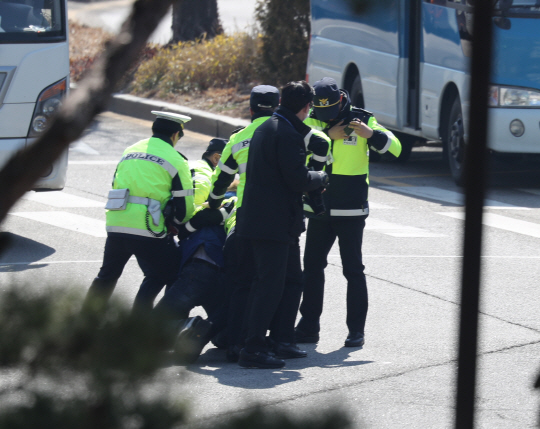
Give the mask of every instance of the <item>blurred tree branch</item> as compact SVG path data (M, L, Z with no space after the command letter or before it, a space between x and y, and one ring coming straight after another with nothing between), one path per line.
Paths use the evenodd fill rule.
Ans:
M91 122L96 115L105 110L108 102L125 72L135 63L147 40L171 5L172 0L137 0L134 4L130 15L123 24L119 34L107 44L105 50L79 85L77 91L70 94L49 127L35 143L14 155L0 172L0 224L4 221L9 211L20 197L25 194L42 175L49 166L68 148L69 144L77 139ZM5 236L0 235L0 253L5 246Z

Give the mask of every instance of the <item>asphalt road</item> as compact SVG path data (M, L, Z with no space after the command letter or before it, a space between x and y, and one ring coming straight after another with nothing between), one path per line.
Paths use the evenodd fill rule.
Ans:
M175 382L173 394L191 401L192 421L209 423L262 402L267 409L284 409L296 414L311 413L338 406L346 410L359 428L453 428L455 372L456 368L463 222L463 197L440 160L440 148L421 148L414 150L410 162L403 165L387 161L371 164L371 213L367 221L363 249L370 299L365 346L362 350L342 348L347 332L345 324L345 286L337 245L330 251L321 339L317 345L306 345L308 358L288 361L284 370L247 370L226 362L224 352L209 345L196 364L186 367L165 367L159 377ZM540 277L540 168L531 163L497 164L497 171L491 174L484 218L484 246L480 324L477 428L495 429L535 428L540 404L540 391L533 391L533 379L540 369L540 295L537 288ZM103 208L117 161L125 147L148 135L150 123L110 113L101 114L82 138L71 146L67 186L61 193L30 193L16 205L1 228L13 236L14 246L0 257L0 284L27 283L28 287L44 288L66 283L85 291L100 267L105 237ZM143 276L135 261L130 261L114 293L131 303ZM211 137L188 132L177 148L192 160L198 158Z

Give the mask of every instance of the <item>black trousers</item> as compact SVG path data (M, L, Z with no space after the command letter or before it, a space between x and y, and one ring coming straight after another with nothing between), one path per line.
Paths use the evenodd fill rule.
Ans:
M244 323L248 316L248 302L252 283L256 272L254 259L250 241L240 237L235 232L227 238L224 248L224 259L225 265L224 288L231 291L228 316L228 343L232 345L243 345L246 335L247 324Z
M111 296L128 260L134 255L144 275L144 279L140 286L133 305L135 311L150 311L156 297L165 285L169 286L173 284L177 277L180 265L180 253L171 237L161 239L141 237L135 237L128 234L109 235L106 240L102 267L90 287L83 305L83 309L96 302L98 306L105 304Z
M304 257L304 288L302 302L300 308L302 318L297 327L306 333L318 333L320 329L320 319L323 309L324 287L325 279L324 270L327 265L327 257L337 236L343 269L343 274L347 280L347 315L346 322L350 332L364 332L365 323L368 309L368 294L361 249L366 216L359 217L319 219L310 219L308 224Z
M245 348L247 352L253 353L267 350L265 338L267 330L271 328L271 337L277 341L294 343L294 326L303 287L299 243L297 238L294 243L290 243L267 240L250 240L256 270L249 297L247 324L247 336L245 342Z

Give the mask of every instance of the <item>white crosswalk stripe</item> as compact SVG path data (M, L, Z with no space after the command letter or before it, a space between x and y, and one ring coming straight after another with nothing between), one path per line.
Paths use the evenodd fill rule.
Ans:
M68 165L114 165L118 164L118 160L89 160L77 161L73 160L75 161L68 161Z
M441 188L425 186L405 186L401 187L397 186L382 186L381 188L395 192L415 196L415 197L426 198L462 206L464 205L464 195L458 192L446 190ZM486 199L484 203L484 207L495 209L507 209L530 210L530 208L517 206L493 200Z
M491 213L484 213L482 223L487 226L513 232L533 237L540 238L540 225L535 223L525 221ZM465 212L440 212L438 214L462 220L465 220Z
M21 212L9 213L12 215L44 223L65 229L82 233L96 237L106 237L105 222L103 221L71 213L60 211L45 211L43 212Z
M395 209L394 207L386 205L381 203L369 201L369 208L372 209Z
M372 218L367 218L365 230L378 232L387 235L395 237L408 238L419 237L417 238L445 237L445 235L435 233L419 228L397 224L384 221Z
M77 141L70 146L69 151L71 152L75 152L90 155L99 155L99 152L92 148L87 144L80 141Z
M41 192L36 192L32 191L27 193L22 197L23 199L36 202L54 207L63 208L92 207L100 207L104 209L105 203L103 202L81 197L67 193L63 191Z

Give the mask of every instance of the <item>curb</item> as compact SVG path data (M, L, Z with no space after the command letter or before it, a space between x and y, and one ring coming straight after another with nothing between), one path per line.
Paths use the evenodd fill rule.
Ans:
M204 134L215 137L225 138L229 138L233 130L240 126L246 126L251 123L247 119L235 118L209 113L199 110L190 108L172 103L156 100L151 100L126 94L114 94L109 103L108 110L112 112L145 120L153 121L155 117L150 111L155 110L166 111L186 115L192 118L187 127L187 130Z

